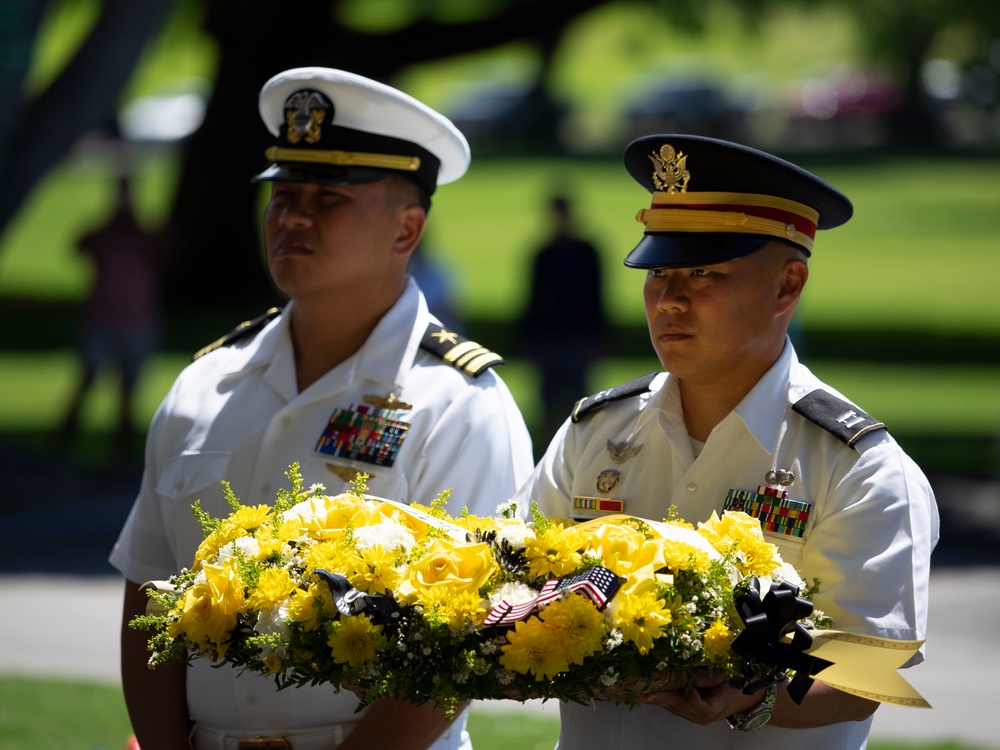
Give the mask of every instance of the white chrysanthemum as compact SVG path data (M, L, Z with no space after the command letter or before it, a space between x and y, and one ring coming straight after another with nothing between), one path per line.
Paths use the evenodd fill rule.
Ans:
M309 490L309 494L314 495L320 495L325 492L326 488L322 483L315 483L310 486Z
M387 550L402 548L408 552L415 545L416 541L412 534L405 526L392 522L387 522L368 526L361 526L354 531L355 549L362 550L377 546Z
M533 599L539 594L536 590L524 584L517 582L507 582L501 587L490 593L489 601L490 609L498 606L502 601L506 601L509 605L516 606Z
M259 543L255 538L248 536L243 536L232 541L220 548L218 555L218 562L221 563L237 555L237 553L241 554L244 558L255 559L260 549Z
M805 590L806 586L799 574L793 566L781 560L778 568L773 571L771 575L775 582L787 582L797 587L801 590Z
M522 521L518 520L505 523L498 524L497 529L497 541L504 540L515 550L523 550L526 546L526 540L535 538L535 531Z
M288 642L291 637L291 630L287 621L289 600L285 599L278 607L259 610L257 622L254 629L258 634L277 635L281 637L283 641ZM266 657L272 653L283 659L287 656L285 647L273 648L269 645L263 645L262 650L262 657Z

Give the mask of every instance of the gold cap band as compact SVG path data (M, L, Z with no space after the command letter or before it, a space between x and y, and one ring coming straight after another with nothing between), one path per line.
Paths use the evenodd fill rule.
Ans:
M330 150L295 149L271 147L265 151L265 157L271 161L322 164L347 167L352 166L378 168L414 172L419 169L421 162L420 157Z

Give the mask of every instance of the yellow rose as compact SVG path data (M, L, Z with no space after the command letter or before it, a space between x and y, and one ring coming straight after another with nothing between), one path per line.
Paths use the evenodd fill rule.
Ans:
M237 624L237 615L244 603L244 584L232 562L220 566L207 564L202 567L207 580L188 589L181 604L178 621L171 623L170 632L171 638L183 633L190 642L205 647L211 645L217 648L219 657L223 657L228 646L228 637Z
M647 543L645 536L634 527L630 525L607 523L592 529L588 535L587 552L603 559L603 566L622 576L629 577L632 573L651 565L653 561L653 545Z
M313 497L296 505L284 514L285 520L298 519L304 531L316 538L334 538L346 532L349 526L370 525L374 516L378 514L377 504L349 494L333 496Z
M488 544L460 544L446 538L439 538L434 540L420 559L409 566L407 579L400 584L400 592L411 604L416 591L433 586L445 586L456 593L477 590L493 573L497 568Z

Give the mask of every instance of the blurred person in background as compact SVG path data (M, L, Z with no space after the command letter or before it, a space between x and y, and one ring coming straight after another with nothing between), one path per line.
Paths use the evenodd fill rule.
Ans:
M588 377L595 360L603 349L607 323L603 295L599 254L593 243L579 235L570 199L562 195L554 195L548 203L552 235L534 255L531 271L529 299L521 321L521 339L540 376L541 415L539 436L547 441L555 432L571 405L588 392Z
M87 294L79 321L79 358L82 371L58 432L57 441L62 449L70 448L79 428L81 410L102 366L110 365L118 372L118 415L113 444L114 464L121 465L128 461L137 434L134 407L134 393L144 365L157 348L160 328L160 274L165 264L168 251L167 233L150 231L141 226L134 212L129 178L124 175L118 179L115 205L111 216L98 227L84 234L78 241L78 249L90 262L93 272L93 280Z

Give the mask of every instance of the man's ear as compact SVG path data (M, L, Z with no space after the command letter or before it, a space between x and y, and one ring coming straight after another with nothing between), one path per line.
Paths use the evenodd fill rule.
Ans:
M783 269L777 299L777 314L781 315L793 311L805 287L809 273L808 266L804 259L794 258L786 260Z
M423 208L413 205L399 210L398 217L398 230L393 251L395 255L409 256L417 246L424 230L426 219L426 213Z

